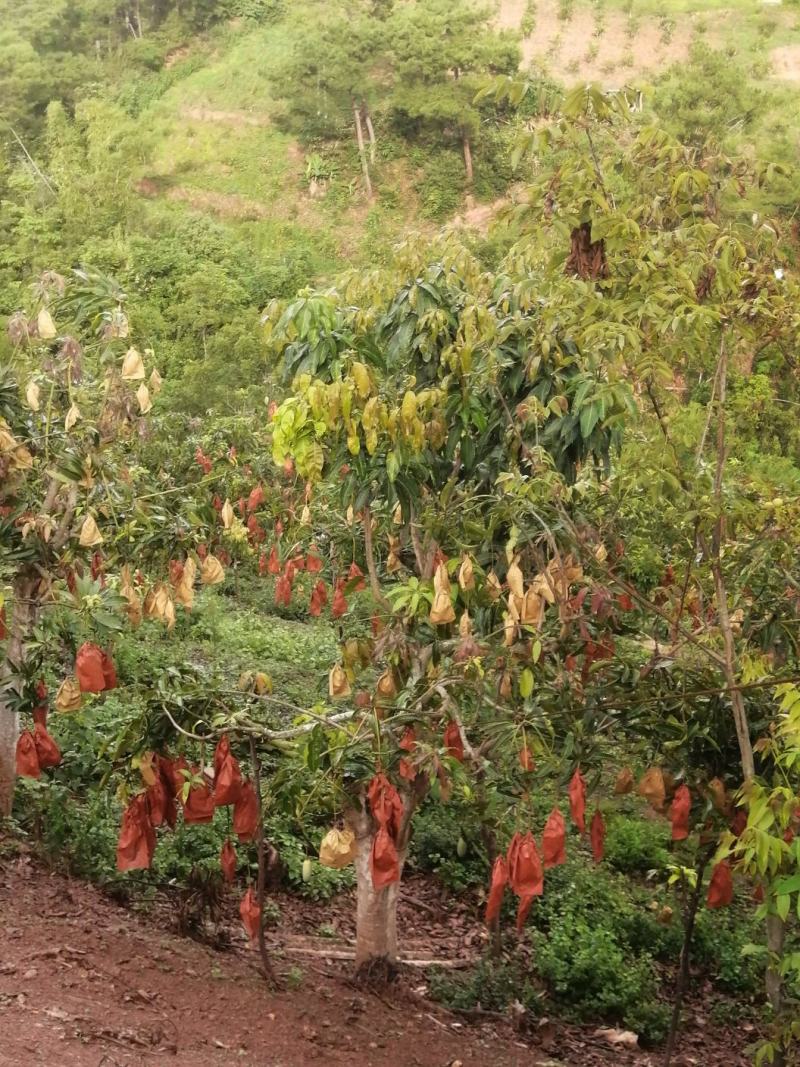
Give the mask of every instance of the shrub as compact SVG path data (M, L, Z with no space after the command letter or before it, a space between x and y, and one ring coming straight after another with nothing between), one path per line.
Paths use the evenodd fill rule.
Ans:
M609 819L608 824L605 851L605 859L613 868L624 873L635 873L644 874L651 870L664 869L669 861L669 854L667 850L668 834L666 823L649 821L619 815Z

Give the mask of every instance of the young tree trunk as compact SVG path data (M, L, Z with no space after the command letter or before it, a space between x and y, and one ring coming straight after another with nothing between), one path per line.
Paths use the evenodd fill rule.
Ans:
M28 575L22 575L14 584L14 603L7 657L0 676L0 817L10 817L13 801L16 773L16 747L19 734L19 716L12 708L8 695L13 689L14 675L22 666L25 642L36 615L33 597L37 582Z
M778 965L783 955L786 929L786 922L774 913L767 916L766 923L767 945L770 955L766 973L766 990L770 1005L776 1018L780 1016L784 1008L784 989L782 977L778 969ZM777 1050L772 1063L774 1067L784 1067L786 1060L783 1051Z
M376 139L374 129L369 110L365 107L365 121L370 147L369 158L370 164L374 166L376 162Z
M471 147L469 136L465 133L462 138L463 152L466 176L466 181L469 186L473 185L474 174Z
M699 861L696 868L696 884L690 895L684 919L684 937L680 957L680 962L670 1027L667 1040L664 1059L664 1067L669 1067L675 1050L680 1026L682 1005L688 987L690 975L690 957L695 925L703 889L703 876L711 854L707 851Z
M397 936L397 907L402 876L408 844L398 845L398 858L400 877L396 882L380 890L375 890L372 880L370 858L376 830L373 818L363 809L349 814L348 823L356 836L357 852L355 863L357 888L356 949L355 964L357 969L378 960L385 961L390 967L397 962L398 947Z
M368 198L372 200L373 194L368 162L366 154L363 132L361 111L358 105L354 102L353 107L354 118L357 140L359 155L361 162L363 176Z

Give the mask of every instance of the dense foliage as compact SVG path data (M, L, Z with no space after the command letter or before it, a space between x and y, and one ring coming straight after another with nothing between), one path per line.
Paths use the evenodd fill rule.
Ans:
M535 72L521 76L515 35L495 31L490 13L460 0L362 4L356 12L272 3L26 6L0 44L5 142L0 303L7 325L0 371L0 802L14 814L23 830L78 871L129 897L173 881L195 902L197 886L241 882L243 920L272 978L263 940L268 881L320 901L356 883L358 964L395 964L397 890L406 867L426 872L488 913L487 956L465 979L434 975L433 992L459 1008L542 1010L542 991L567 1016L627 1025L649 1042L673 1041L692 963L715 980L721 1018L731 994L756 1014L768 993L758 1062L787 1062L798 1037L800 874L800 673L798 669L800 462L796 344L800 298L794 236L780 209L793 195L780 148L766 161L730 142L730 122L754 130L767 101L706 48L691 52L691 79L667 72L655 90L666 124L639 110L637 93L583 85L554 102L551 82ZM286 152L299 136L306 148L304 208L324 196L330 226L359 210L359 256L332 253L311 229L245 221L180 210L150 173L159 157L158 103L223 45L247 57L265 41L275 49L269 80L281 131L265 133L259 114L225 111L250 158L253 136ZM458 204L462 193L508 193L489 238L456 227L380 245L377 231L404 187L398 173L419 159L432 216ZM662 975L677 972L675 998Z

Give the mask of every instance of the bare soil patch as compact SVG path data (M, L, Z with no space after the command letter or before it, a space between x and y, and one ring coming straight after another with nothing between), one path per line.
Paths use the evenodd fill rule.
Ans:
M230 892L219 939L225 951L175 935L176 904L162 896L146 916L110 900L94 887L46 870L24 851L10 857L7 849L0 862L0 1033L0 1067L157 1067L161 1063L175 1067L311 1067L508 1067L657 1067L662 1054L612 1045L594 1026L576 1027L554 1020L532 1020L522 1027L491 1011L455 1015L426 999L426 972L418 966L402 965L399 981L382 991L359 987L352 981L353 893L323 905L278 894L282 923L269 934L270 951L285 989L270 993L260 975L257 953L249 948L237 919L238 894ZM469 900L455 898L436 884L416 876L404 885L400 916L405 960L444 959L455 972L474 962L484 949L485 933ZM743 1048L753 1035L733 1025L722 1031L710 1026L701 1003L689 1006L680 1067L745 1067Z
M800 44L777 47L770 52L770 58L773 75L782 80L796 82L800 82Z

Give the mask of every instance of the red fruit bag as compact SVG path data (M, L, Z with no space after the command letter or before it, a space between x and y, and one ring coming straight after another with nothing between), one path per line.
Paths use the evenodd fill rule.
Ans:
M223 764L231 756L230 744L227 735L223 734L217 744L214 751L213 762L214 778L216 782Z
M243 778L238 762L233 755L229 754L227 758L223 763L215 780L214 791L215 806L223 806L236 803L241 790Z
M106 681L103 666L103 653L97 645L86 641L79 649L77 653L75 666L77 678L82 692L99 693L105 689Z
M727 860L723 860L714 867L709 885L706 903L709 909L714 909L727 906L731 903L733 895L733 885L730 865Z
M531 772L535 770L535 764L531 753L527 745L523 745L519 753L519 764L523 771L527 772Z
M499 855L493 864L490 886L486 907L485 918L486 924L490 925L499 915L505 889L509 882L508 867L505 857Z
M8 630L5 605L1 605L0 608L0 640L5 640L8 636L9 631Z
M269 555L267 567L269 573L273 575L279 574L281 570L280 562L276 545L273 545Z
M166 818L168 803L172 798L168 796L167 785L159 772L154 783L146 790L149 819L152 826L156 828L164 824Z
M730 828L735 837L739 838L747 826L748 817L745 808L737 808L730 823Z
M331 609L332 618L336 619L345 614L348 610L348 605L343 590L343 579L337 579Z
M61 753L57 744L44 725L38 722L34 725L33 738L40 768L57 767L61 762Z
M391 836L384 827L380 827L374 839L371 855L371 873L374 890L379 890L399 880L400 874L397 850Z
M394 840L398 836L403 817L403 802L395 787L382 772L373 777L368 788L368 798L372 814L381 828L386 829Z
M261 910L259 906L253 889L249 887L242 900L240 906L240 916L245 929L251 942L255 942L258 938L261 927Z
M576 769L570 783L568 793L569 793L570 809L572 818L581 833L585 833L586 784L580 771L580 769Z
M276 605L282 605L288 607L291 602L292 586L286 575L279 577L275 584L275 601Z
M267 559L266 555L262 552L259 557L258 566L258 571L260 576L264 576L267 572Z
M606 829L600 810L596 807L592 820L590 828L590 839L593 856L595 863L599 863L603 860Z
M115 666L111 657L106 651L101 651L101 663L105 686L105 690L110 690L117 687L117 678Z
M220 864L222 873L225 881L229 883L234 882L237 864L237 857L235 849L230 839L226 839L221 851L220 858Z
M36 746L33 734L27 730L20 732L16 747L16 775L38 779L40 775L40 765Z
M265 496L264 491L261 485L258 485L252 489L247 500L247 511L250 512L255 511L264 502Z
M146 795L142 793L132 798L123 814L122 825L117 847L117 867L120 871L149 868L151 864L156 842L155 834L148 817Z
M355 579L360 579L354 587L354 591L365 591L366 585L363 572L357 563L353 560L348 572L348 581L352 581Z
M460 762L464 762L464 747L460 730L457 723L452 719L448 723L443 736L443 743L448 755L454 758Z
M252 840L257 830L259 819L259 800L252 782L248 779L243 781L240 789L238 798L234 805L233 824L233 830L242 842Z
M214 799L210 789L206 784L190 788L188 796L184 805L184 822L188 825L209 823L213 820L214 808Z
M542 840L542 847L544 868L548 869L566 863L565 841L566 837L566 824L563 815L559 809L555 806L549 816L545 825Z
M531 833L527 831L526 835L515 834L509 846L507 858L509 882L514 893L520 897L537 896L543 893L543 869L535 841Z
M689 789L684 783L676 789L671 807L672 841L685 840L689 835L689 818L691 807L691 794Z
M312 545L306 557L306 571L311 574L319 573L323 567L323 562L317 553L315 548Z

